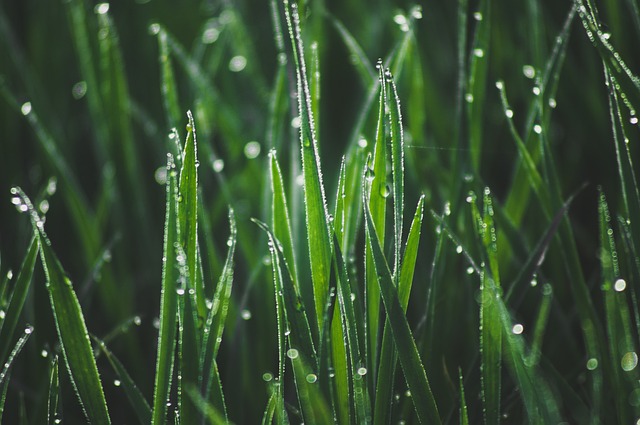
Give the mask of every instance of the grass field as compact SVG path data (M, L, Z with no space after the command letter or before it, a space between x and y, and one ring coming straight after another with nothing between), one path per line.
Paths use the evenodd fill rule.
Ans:
M638 187L640 84L640 6L637 0L511 1L504 0L384 1L273 0L264 2L139 0L114 4L66 1L0 3L0 373L0 416L6 424L78 423L213 424L437 423L484 424L640 424L640 196Z

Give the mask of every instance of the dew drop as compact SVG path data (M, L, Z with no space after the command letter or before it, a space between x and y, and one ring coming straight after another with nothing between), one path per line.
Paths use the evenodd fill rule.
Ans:
M247 58L241 55L237 55L237 56L232 57L229 63L229 70L233 72L239 72L245 69L245 68L247 64Z
M459 244L456 248L456 252L457 254L461 254L463 251L463 247L460 245Z
M301 118L299 117L294 117L291 121L291 126L296 129L300 128L301 124Z
M451 214L451 203L448 201L446 201L444 207L444 215L446 216L450 216Z
M133 318L133 322L136 326L140 326L142 322L142 320L140 316L136 316Z
M148 31L150 35L155 35L159 34L161 28L159 24L157 23L153 23L148 27Z
M306 376L306 379L308 383L313 383L317 382L318 376L312 373Z
M73 85L71 90L72 96L75 100L79 100L83 98L86 94L87 90L87 85L86 81L79 81Z
M273 379L273 375L271 373L267 372L265 372L262 376L263 381L268 382L272 381Z
M357 374L361 376L363 376L367 374L367 369L365 367L361 367L357 370Z
M101 15L102 15L106 14L109 10L110 6L109 3L101 3L97 5L96 5L94 9L95 13Z
M630 124L634 125L638 124L638 117L634 116L631 116L629 120Z
M541 94L541 90L539 86L535 86L532 88L532 92L535 96L539 96Z
M484 53L483 49L482 49L477 48L473 50L473 52L474 56L480 58L484 57Z
M185 294L185 289L183 288L180 288L176 289L176 291L177 295L182 296Z
M534 67L530 65L524 65L522 69L523 74L526 78L531 79L533 79L534 78L536 73Z
M465 101L468 103L473 103L474 99L473 94L469 93L466 93L465 96Z
M361 148L366 148L368 144L367 140L363 137L361 137L358 141L358 146Z
M624 291L626 288L626 281L623 279L617 279L614 285L614 287L615 291L620 292Z
M46 200L42 200L39 205L39 210L44 214L46 214L48 212L49 208L49 202L45 199Z
M42 358L43 357L44 358L48 357L48 351L45 349L43 349L40 354Z
M411 12L411 14L413 18L418 20L422 19L423 16L421 7L420 6L416 6Z
M483 17L481 12L476 12L473 14L473 18L477 21L482 21Z
M365 177L367 181L371 182L374 180L375 176L375 172L371 168L367 168L367 169L365 172Z
M299 354L298 350L293 348L287 350L287 357L291 358L289 359L294 359L298 358Z
M115 379L113 383L114 383L114 386L119 387L121 386L121 381L117 379Z
M469 275L470 275L474 273L474 268L470 266L466 269L466 273Z
M251 319L252 315L251 311L245 309L241 311L241 315L242 319L246 321Z
M155 329L159 329L160 327L160 321L158 317L154 317L152 321L152 325Z
M26 336L27 335L30 335L33 331L33 327L28 326L30 327L25 328L24 332Z
M390 194L391 192L390 187L388 184L384 184L386 185L380 187L380 195L385 198L387 198Z
M523 333L524 328L522 324L515 324L512 329L512 333L516 335L519 335Z
M638 363L638 356L636 352L628 352L623 355L623 356L621 360L621 366L624 371L627 372L631 371L637 367Z
M6 316L6 314L4 310L0 310L0 320L4 320Z
M533 127L533 131L537 134L541 134L542 133L542 129L541 125L537 124L536 123Z
M586 365L587 369L591 371L595 370L598 366L598 360L595 358L591 358L587 361Z
M212 167L214 171L214 172L219 173L223 171L225 165L224 160L220 159L216 159L212 161Z
M553 109L557 107L557 103L555 99L554 98L550 98L548 101L548 103L549 107Z
M31 102L26 102L22 104L21 109L21 113L25 116L26 116L31 113L32 109L32 105Z
M249 159L253 159L259 156L259 155L261 151L261 146L259 142L255 141L251 141L246 144L244 148L244 152L245 156Z
M513 118L514 114L513 110L511 109L506 109L505 112L506 117L509 118Z

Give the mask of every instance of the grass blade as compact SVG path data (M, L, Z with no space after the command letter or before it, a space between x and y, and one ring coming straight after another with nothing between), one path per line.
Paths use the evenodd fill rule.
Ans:
M301 121L300 132L300 138L302 161L302 169L304 177L304 191L305 213L309 253L318 332L323 329L323 319L325 301L328 294L329 281L331 270L331 255L332 249L328 221L328 214L321 172L318 145L316 138L314 119L304 56L304 50L300 30L300 20L295 2L289 8L289 0L283 0L288 29L293 49L293 54L296 71L299 116Z
M469 425L469 421L467 404L465 396L464 382L461 370L459 368L459 382L460 394L459 393L460 400L460 409L459 413L460 417L460 422L459 420L460 425Z
M387 69L386 82L388 87L389 97L389 101L395 100L395 104L389 105L390 135L391 156L393 187L392 193L394 208L394 266L393 270L394 280L397 284L399 277L401 248L402 244L404 209L404 144L403 127L400 100L397 92L397 88L392 75Z
M175 78L171 61L170 51L167 39L167 34L164 30L157 33L159 49L159 60L161 71L161 76L162 82L161 86L163 105L165 112L167 123L169 129L178 127L181 117L179 102ZM174 153L179 155L179 152Z
M375 71L371 65L363 49L356 40L339 19L334 16L329 14L329 19L337 31L345 45L351 54L354 65L363 83L364 87L369 87L374 84L377 76Z
M9 349L28 293L38 253L38 244L35 237L31 242L22 264L20 268L4 319L0 324L0 363L3 364L8 354Z
M95 337L92 338L107 359L116 373L121 384L135 412L138 419L141 424L147 424L151 423L152 414L150 406L123 365L106 346L105 342Z
M51 246L50 242L44 231L44 223L38 215L31 202L20 188L13 188L12 193L19 196L28 209L34 233L38 241L43 267L45 271L47 288L58 334L69 373L76 393L79 398L86 416L89 422L109 424L110 419L94 355L89 340L88 333L81 308L72 286Z
M179 233L177 219L177 174L172 155L167 154L166 211L163 256L162 285L159 322L160 326L158 340L158 349L154 390L153 414L152 425L163 425L166 421L167 404L170 392L176 343L178 298L176 293L177 289L178 273L175 246L179 240Z
M9 355L6 361L3 365L0 371L0 385L6 380L9 375L10 370L16 357L17 357L24 347L24 346L32 333L34 328L31 326L27 326L22 334L14 346Z
M421 360L412 334L398 297L389 268L383 253L368 205L366 198L365 200L366 232L368 233L375 266L378 277L378 283L396 347L399 360L404 372L405 380L411 392L415 410L421 423L436 424L441 423L435 400L431 391L424 367Z
M52 359L50 366L49 393L47 403L47 420L49 425L55 424L57 419L59 422L58 411L59 398L60 392L58 366L58 358L57 356Z

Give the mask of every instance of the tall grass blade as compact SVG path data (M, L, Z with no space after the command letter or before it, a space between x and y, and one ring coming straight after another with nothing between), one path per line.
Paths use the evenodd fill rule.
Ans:
M394 209L394 269L393 267L394 280L397 286L400 270L400 258L402 246L404 211L404 144L403 127L400 101L392 74L386 76L387 89L390 103L389 107L391 159L391 164L393 184L393 188L392 192Z
M283 249L283 256L289 268L293 282L298 286L298 278L297 265L291 227L291 223L283 179L279 164L277 160L275 151L271 151L269 164L270 168L272 196L272 225L274 236L281 242Z
M320 332L324 325L323 320L324 306L328 291L330 274L332 249L328 221L328 214L320 166L320 159L316 137L311 95L309 90L300 25L300 20L295 2L289 8L289 0L283 0L287 25L293 49L293 56L295 64L298 96L298 110L301 123L300 128L300 137L304 186L305 213L311 271L317 323L317 328Z
M459 408L460 422L459 420L460 425L469 425L468 409L465 394L463 375L461 370L459 368L459 385L460 391L459 395L460 401L460 410Z
M230 422L226 419L226 415L208 402L198 391L196 387L188 386L185 390L192 403L196 406L198 410L207 420L210 425L230 425ZM187 423L183 417L179 417L181 422Z
M154 390L153 415L152 425L165 425L166 419L167 404L169 397L173 372L174 354L176 344L178 297L177 293L178 269L175 247L179 242L179 234L177 218L177 173L172 155L167 155L166 211L164 239L161 298L159 319L160 325L158 340L157 357Z
M271 425L274 419L276 410L278 403L279 394L278 390L274 390L272 385L270 388L271 394L269 398L262 418L261 425ZM279 385L278 383L274 385Z
M376 401L374 409L374 424L380 424L389 423L390 417L390 408L392 403L395 371L397 360L390 324L387 319L384 327L376 387ZM420 238L424 204L424 194L419 200L410 229L402 260L402 266L398 283L398 295L401 306L406 313L417 259L418 247Z
M371 87L375 82L377 75L366 55L364 51L357 41L340 20L334 16L329 14L328 18L335 28L343 42L351 54L353 59L353 63L363 83L364 87Z
M371 246L375 266L378 277L378 283L396 347L399 360L404 372L405 380L411 392L415 410L421 423L437 424L441 423L435 400L431 391L427 377L408 323L399 300L397 290L394 285L392 276L382 250L368 205L367 199L364 199L366 223L366 231L369 235L368 241Z
M159 62L161 70L161 89L164 109L168 126L169 129L178 127L181 117L177 88L170 55L170 50L167 39L167 34L164 30L157 33L159 49ZM181 152L173 152L178 155Z
M4 363L9 352L16 328L27 297L38 253L38 246L37 239L34 237L31 242L19 271L4 318L0 323L0 362Z
M118 385L122 385L128 399L137 417L140 424L147 424L151 423L152 414L151 409L147 401L123 365L119 360L108 348L103 340L93 337L94 341L105 356L118 376Z
M0 421L2 421L2 418L4 411L7 393L10 379L5 379L4 383L1 384L0 393Z
M46 284L57 330L66 364L75 390L88 420L95 423L111 423L99 375L81 308L71 283L53 250L50 242L44 231L44 224L29 199L20 188L12 188L12 194L19 196L28 209L34 233L38 242L42 262L46 277Z
M28 325L18 340L9 354L8 358L2 366L2 368L0 371L0 385L6 380L16 358L20 353L24 347L24 346L31 335L34 329L32 326Z

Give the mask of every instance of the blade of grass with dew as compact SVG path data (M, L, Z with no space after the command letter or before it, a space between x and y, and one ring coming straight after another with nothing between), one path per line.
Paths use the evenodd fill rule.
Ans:
M530 365L536 366L541 358L543 340L549 319L553 291L551 284L545 283L542 289L542 298L538 313L535 320L532 340L529 354L525 361Z
M621 392L624 387L619 363L623 356L626 346L625 333L619 312L622 306L618 301L618 290L622 288L613 285L619 285L617 280L620 275L617 253L613 231L610 224L611 219L607 202L604 194L600 188L598 208L599 216L600 244L600 261L602 269L602 288L604 292L605 321L608 339L611 362L611 366L608 370L610 374L609 378L613 381L612 388ZM632 417L625 399L621 394L612 394L619 423L625 423L632 422ZM625 366L623 363L623 371Z
M367 424L372 422L371 402L368 389L365 350L360 341L357 334L356 317L351 289L346 268L342 254L339 247L339 241L334 233L334 266L336 270L338 293L338 299L341 323L346 335L345 345L349 352L349 356L351 383L356 424ZM339 345L342 341L339 338L335 343Z
M380 424L389 423L393 396L393 385L397 359L389 322L385 321L379 361L376 388L376 401L374 409L374 424ZM424 194L419 199L410 229L402 260L402 265L398 282L398 295L400 303L405 313L407 308L413 280L417 258L422 223L424 203Z
M226 410L223 393L217 368L216 360L220 345L228 313L233 282L233 269L237 238L237 229L234 210L230 208L228 214L230 232L227 242L228 249L226 258L212 302L213 306L206 319L204 335L202 346L201 371L203 382L203 393L206 400L226 415Z
M56 420L60 419L58 415L58 406L60 398L59 370L58 365L58 358L56 355L50 363L49 384L48 398L47 403L47 423L51 425L57 423Z
M95 359L90 343L86 326L81 308L71 282L64 271L58 259L44 230L44 224L29 199L20 188L12 188L12 194L19 196L28 210L33 230L38 242L42 262L46 277L46 283L58 335L72 383L88 420L95 423L111 423Z
M0 323L0 364L3 364L8 354L21 313L27 297L34 270L38 252L38 246L37 239L34 237L31 242L25 256L16 279L15 283L4 318ZM22 201L17 196L17 203Z
M282 174L276 155L276 151L271 151L269 164L270 168L272 196L272 209L271 213L272 219L272 226L274 235L282 245L284 258L288 265L293 282L298 286L298 276L296 259L291 228L291 224Z
M380 81L379 106L373 158L369 155L367 159L367 167L364 178L370 183L368 187L368 207L371 212L374 224L381 238L379 242L381 246L385 246L386 208L386 202L391 190L387 182L387 150L388 138L387 133L391 131L387 120L388 96L388 86L386 82L388 75L382 67L382 61L378 59L377 66ZM377 363L380 305L380 291L372 252L368 242L365 247L366 300L368 348L368 369L374 370Z
M283 0L288 30L292 45L296 72L298 100L298 111L301 122L300 129L300 138L304 184L305 213L312 281L318 330L323 329L323 316L325 300L328 293L328 283L330 278L332 249L329 231L327 206L322 179L318 146L315 133L315 127L304 55L304 51L301 34L300 21L295 2L289 8L289 0Z
M207 402L207 400L198 392L197 387L189 386L185 388L186 393L198 410L207 420L210 425L230 425L230 422L226 418L226 413L221 412L215 407ZM180 421L186 423L184 417L180 415Z
M262 418L261 425L272 425L278 403L279 396L278 395L279 391L273 389L273 385L270 388L270 395ZM278 385L280 384L273 384Z
M608 77L609 106L613 137L615 147L618 170L622 193L622 197L627 216L630 220L628 225L631 230L632 240L635 247L640 248L640 227L637 222L633 218L640 217L640 195L637 180L632 161L632 157L628 141L623 122L623 118L617 94L613 87L614 82Z
M177 321L177 285L178 277L177 262L175 252L175 245L179 243L179 230L177 220L177 173L172 154L167 154L166 211L163 254L162 283L159 321L160 323L158 341L156 370L154 388L153 416L152 425L164 425L166 420L167 403L169 399L173 369L174 353L176 345Z
M349 367L347 353L346 329L343 328L343 322L341 319L340 308L334 308L331 323L331 354L333 373L334 375L332 380L335 393L333 401L337 417L340 423L349 423L351 415L350 408L349 373ZM334 228L335 238L338 242L334 244L336 249L345 255L345 236L344 232L345 220L345 199L346 195L345 186L346 182L345 165L345 158L343 157L340 168L334 215ZM344 257L342 261L347 261Z
M480 330L481 378L484 421L486 425L499 424L501 412L501 392L502 330L495 299L495 295L500 285L500 279L497 260L497 237L493 217L494 213L489 188L485 187L483 201L483 213L481 214L476 204L472 202L472 213L478 238L482 243L484 251L480 277L481 281Z
M465 394L464 382L461 368L459 370L459 390L460 406L459 410L460 422L459 420L460 425L469 425L468 409Z
M467 87L467 92L464 97L467 103L467 111L469 123L469 139L471 159L471 165L477 173L480 169L480 165L482 149L482 133L484 120L483 113L484 113L486 84L487 76L491 29L491 0L481 0L478 11L475 15L477 23L469 64L469 71Z
M402 246L404 211L404 175L405 171L404 154L404 144L403 127L401 107L396 85L393 76L389 73L386 77L387 90L390 104L389 106L391 161L393 187L391 194L393 198L394 214L394 263L393 272L394 280L397 287L400 272L401 252ZM385 73L390 72L388 69Z
M31 335L34 329L31 325L27 325L22 334L18 339L18 340L9 354L8 358L2 366L2 368L0 371L0 384L2 384L8 377L12 366L16 358L20 353L24 347L24 346Z
M394 285L392 276L382 250L368 205L367 198L363 202L365 206L366 231L369 235L368 239L373 254L374 262L378 276L378 283L396 347L399 360L402 367L407 385L411 392L415 410L421 423L437 424L441 423L435 400L431 391L424 367L421 360L412 334L398 297L397 290Z
M311 367L303 358L297 349L292 348L287 351L287 355L291 362L293 367L294 378L303 414L304 423L324 425L334 424L334 421L330 409L325 398L320 389L317 376Z
M103 340L93 336L92 338L100 350L105 356L116 373L119 381L125 391L127 397L137 417L140 424L147 424L151 423L152 414L151 409L147 401L123 365L119 360L108 348Z
M2 421L2 418L4 411L7 393L10 380L11 379L5 379L5 382L1 384L0 393L0 421Z

